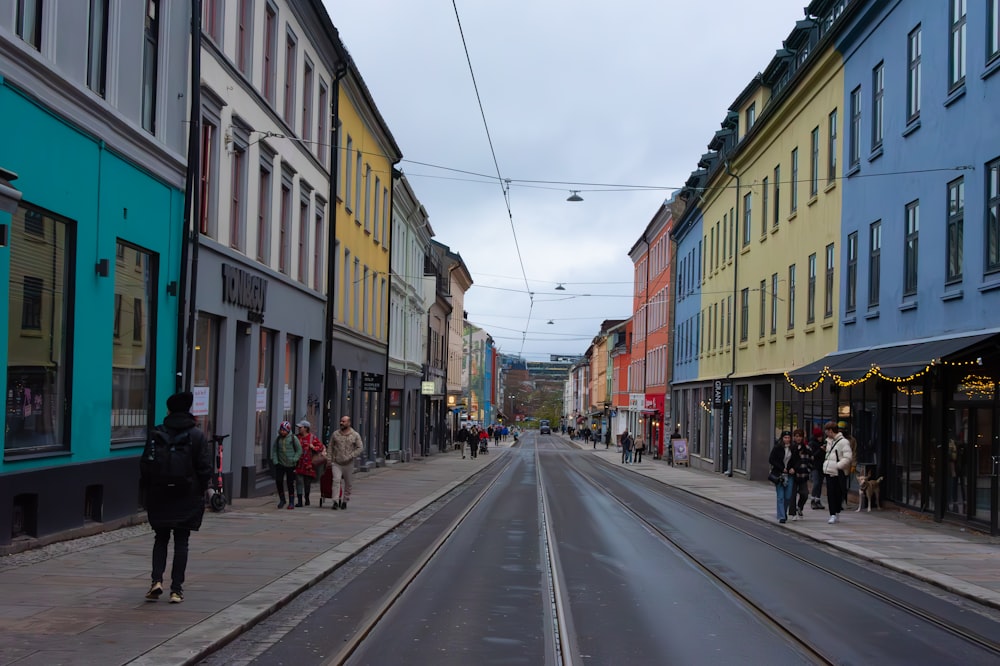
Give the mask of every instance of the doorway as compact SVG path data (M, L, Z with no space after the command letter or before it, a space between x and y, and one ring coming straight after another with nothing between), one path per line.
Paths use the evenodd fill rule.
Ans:
M1000 450L998 450L995 411L992 407L978 406L954 406L948 410L947 445L948 449L946 511L967 519L991 523L992 531L996 531L996 509L998 497L996 470Z

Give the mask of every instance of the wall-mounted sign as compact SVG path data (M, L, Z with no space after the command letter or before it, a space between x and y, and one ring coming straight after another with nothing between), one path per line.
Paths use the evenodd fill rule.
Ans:
M196 386L191 388L194 397L191 410L191 414L195 416L205 416L209 414L210 387L200 387Z
M373 373L362 372L361 376L362 392L381 392L382 390L383 376Z
M263 323L266 304L267 279L253 274L234 265L222 263L222 301L241 307L246 307L248 311L247 319L252 322Z
M421 395L434 395L436 386L434 381L421 381Z

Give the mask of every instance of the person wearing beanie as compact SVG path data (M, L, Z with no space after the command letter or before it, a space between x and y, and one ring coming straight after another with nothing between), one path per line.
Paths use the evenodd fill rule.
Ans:
M812 429L812 438L809 442L809 449L812 456L812 468L811 479L812 483L810 495L811 497L811 508L815 510L821 510L825 509L821 499L824 479L824 475L822 471L823 462L825 458L825 441L823 431L821 427L817 425Z
M289 421L282 421L279 425L278 434L272 445L271 456L279 498L278 509L286 507L285 490L287 486L288 497L287 510L295 509L295 490L296 476L295 469L301 457L302 451L300 441L292 432L292 427Z
M204 497L212 472L212 453L204 435L190 411L193 403L193 395L190 391L171 395L166 402L169 414L150 436L140 469L140 487L149 523L155 534L152 556L151 586L145 596L147 601L157 601L163 592L163 581L170 538L174 538L174 547L170 587L170 604L183 602L183 588L188 558L190 533L200 528L204 513ZM167 482L162 476L162 467L152 462L165 454L169 447L169 456L191 456L182 458L181 463L187 463L189 477L179 482L174 478ZM170 442L170 447L154 445L161 442Z
M296 507L302 507L304 498L304 505L309 507L312 481L322 478L326 468L326 447L317 436L311 433L311 423L304 419L296 423L297 433L302 450L300 458L295 470L296 474L296 490L297 498Z

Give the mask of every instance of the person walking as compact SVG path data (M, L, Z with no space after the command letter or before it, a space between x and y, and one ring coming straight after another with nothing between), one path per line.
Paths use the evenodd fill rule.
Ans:
M795 469L793 500L795 510L792 520L796 521L804 518L803 510L808 498L810 476L813 468L813 459L808 445L805 441L805 432L801 429L795 429L792 433L792 449L798 456L799 462Z
M328 449L328 455L333 465L332 469L333 477L333 509L347 510L347 503L351 499L352 486L352 477L355 461L363 451L363 444L359 433L351 427L351 418L347 416L341 416L339 429L332 433ZM341 481L343 484L343 490L340 496Z
M822 469L826 451L825 441L822 428L819 426L814 426L812 433L813 436L809 443L809 450L811 455L812 465L811 478L812 482L811 491L811 508L815 510L821 510L825 508L822 504L821 499L824 477Z
M296 426L302 452L295 470L296 478L297 507L302 507L304 497L304 505L309 507L312 481L322 479L326 466L326 447L317 436L311 433L311 423L303 419Z
M182 603L189 548L190 532L199 530L203 519L205 502L204 496L213 473L212 452L190 409L193 403L193 395L190 391L171 395L166 402L168 415L151 435L140 466L140 485L149 523L155 534L152 556L151 586L145 596L147 601L157 601L163 592L163 581L170 538L174 537L174 546L169 597L170 603Z
M279 425L278 434L272 446L271 455L271 461L274 467L275 480L279 497L278 509L286 507L285 490L287 486L288 497L287 509L294 509L296 475L295 471L302 454L302 447L297 437L291 432L292 427L289 421L282 421Z
M463 460L465 457L465 452L464 447L469 437L469 433L468 429L464 426L462 426L456 436L455 440L457 444L457 447L461 452Z
M642 455L645 450L646 446L645 440L641 438L637 438L634 443L634 462L637 464L642 462Z
M627 430L623 434L621 439L622 453L622 464L628 464L632 462L633 449L635 442Z
M839 522L839 515L842 510L846 471L850 469L852 461L852 451L848 440L844 437L836 423L829 421L824 426L827 444L823 467L823 472L827 479L827 498L830 517L827 523L832 524Z
M771 468L771 474L779 480L775 483L776 493L777 515L778 523L786 524L789 507L794 512L792 501L795 475L799 462L797 453L793 450L791 432L786 430L782 432L780 437L772 449L768 461Z

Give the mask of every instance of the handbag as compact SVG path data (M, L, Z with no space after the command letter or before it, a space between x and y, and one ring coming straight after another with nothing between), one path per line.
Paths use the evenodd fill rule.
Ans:
M324 465L327 463L326 452L326 448L324 445L320 451L315 451L312 455L311 461L313 466Z
M771 471L768 476L768 480L773 484L777 485L782 482L783 474L778 474L773 471Z

